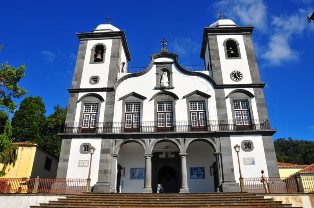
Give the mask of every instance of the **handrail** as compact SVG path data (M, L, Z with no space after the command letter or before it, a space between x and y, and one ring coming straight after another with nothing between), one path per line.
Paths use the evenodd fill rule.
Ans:
M271 130L270 124L268 120L262 121L256 120L252 121L247 125L238 125L233 121L227 121L223 120L221 121L213 120L209 120L201 124L197 122L193 125L191 121L177 121L173 123L167 127L163 127L155 121L147 121L136 123L128 124L127 126L125 122L99 122L95 124L93 128L89 127L89 128L83 126L81 122L67 123L65 124L64 133L115 133L113 134L136 132L142 133L163 132L177 132L181 133L186 132L206 132L229 131L234 131L257 130Z

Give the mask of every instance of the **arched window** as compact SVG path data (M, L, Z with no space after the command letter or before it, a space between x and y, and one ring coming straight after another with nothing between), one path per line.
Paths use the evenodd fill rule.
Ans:
M230 39L226 41L225 46L225 47L227 58L236 58L240 57L239 49L238 47L238 43L234 40Z
M98 44L94 46L92 50L91 57L91 63L100 63L104 62L105 50L106 50L105 46L101 44Z

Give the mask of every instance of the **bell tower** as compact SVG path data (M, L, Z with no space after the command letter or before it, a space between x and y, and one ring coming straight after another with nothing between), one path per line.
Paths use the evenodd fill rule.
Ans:
M78 101L79 93L86 92L93 93L97 92L101 94L101 92L111 92L113 91L113 87L118 78L118 74L128 72L128 63L131 59L126 40L125 33L114 26L108 20L108 24L100 24L96 29L91 32L77 33L80 42L72 84L72 88L69 91L71 95L68 108L68 112L66 122L75 122L76 102ZM109 93L104 94L104 100L110 101L106 97L112 97ZM110 121L110 117L107 116L107 121Z
M69 89L70 97L67 109L66 124L71 128L82 128L84 132L91 132L96 133L97 125L106 122L113 122L114 106L115 93L114 86L120 73L124 73L128 72L128 63L131 59L126 40L125 33L114 26L108 20L107 24L100 24L96 29L91 32L78 33L79 42L79 46L74 74L71 88ZM104 192L109 192L110 182L109 183L110 173L110 167L111 161L105 158L110 158L111 152L107 152L103 150L99 161L107 161L99 163L99 167L98 182L95 186L95 190L100 190ZM57 178L66 178L68 174L70 152L72 140L71 138L62 139L62 145L58 167ZM111 146L111 141L106 140L102 140L101 145L98 149L105 149L105 147Z
M237 26L231 19L220 19L204 29L201 54L206 67L214 81L216 105L218 121L220 124L231 123L237 127L243 125L256 125L256 135L261 128L270 125L263 90L266 84L261 81L252 40L253 27L249 26ZM230 135L221 138L221 150L222 162L224 165L222 188L223 191L237 191L238 187L235 176L235 171L236 164L229 158L232 158L233 147L237 141L236 136ZM275 152L272 140L272 134L275 132L270 132L261 136L261 142L263 143L266 160L266 164L269 177L278 177L278 170L275 162L276 158ZM254 136L246 137L249 139ZM245 129L244 132L249 133Z
M201 54L201 58L203 58L205 63L206 69L212 72L212 76L217 84L233 84L237 85L248 84L260 84L261 82L252 41L251 35L253 31L253 27L247 26L237 26L231 19L220 19L208 27L204 28Z

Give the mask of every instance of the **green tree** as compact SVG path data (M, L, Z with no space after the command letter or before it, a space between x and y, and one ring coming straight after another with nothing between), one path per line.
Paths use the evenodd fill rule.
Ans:
M45 111L45 106L43 102L41 97L30 97L25 98L20 104L19 109L15 113L12 119L13 135L15 138L22 139L36 143L40 146L44 146L43 133L46 121Z
M54 107L54 112L49 116L47 118L44 132L45 136L44 138L45 142L45 146L44 148L51 153L52 153L58 157L60 152L61 144L61 137L57 134L63 131L66 115L66 109L63 108L58 105Z
M16 145L12 143L12 128L10 123L8 114L3 111L0 111L0 122L1 126L0 131L0 163L1 163L5 164L0 172L0 176L4 176L7 165L12 164L14 165L17 158L17 149Z
M290 137L288 139L282 138L277 139L274 143L276 151L277 159L279 162L283 162L299 164L310 164L314 163L314 142L310 141L302 140L295 140Z
M16 106L15 101L14 103L13 98L19 98L23 96L26 92L25 89L21 88L18 84L19 81L24 77L26 68L25 65L15 68L5 63L1 64L0 65L0 108L4 108L12 112L15 110Z

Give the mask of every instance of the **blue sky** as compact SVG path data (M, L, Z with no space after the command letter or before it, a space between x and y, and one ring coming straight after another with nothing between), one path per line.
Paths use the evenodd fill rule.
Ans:
M112 24L125 31L132 58L130 67L146 67L150 60L150 55L160 51L160 39L167 38L169 51L179 54L179 62L183 65L198 65L203 63L199 57L202 38L203 28L216 21L220 10L224 12L224 17L232 19L240 26L251 25L255 27L253 38L262 80L267 83L265 90L266 101L272 126L278 130L273 138L290 137L298 139L314 140L314 64L313 51L314 23L307 23L306 18L314 9L314 0L223 0L219 1L201 0L193 1L181 0L137 1L117 0L113 1L49 0L42 1L36 0L30 1L15 0L15 1L1 1L0 26L1 26L0 39L0 62L8 62L15 67L25 63L27 67L26 76L20 83L27 90L29 96L41 96L46 104L47 114L53 113L53 106L59 104L64 107L67 105L69 95L66 89L71 87L72 76L79 42L75 32L89 32L102 23L106 23L106 16L112 17Z

